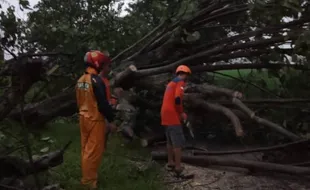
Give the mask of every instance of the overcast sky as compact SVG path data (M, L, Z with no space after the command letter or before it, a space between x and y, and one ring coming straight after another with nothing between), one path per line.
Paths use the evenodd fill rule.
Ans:
M1 1L1 6L0 10L5 10L11 5L13 5L15 8L15 12L16 16L24 20L28 19L27 18L27 13L28 13L32 10L23 10L25 11L20 10L19 5L19 0L6 0L5 3L2 3ZM123 7L123 11L120 16L122 16L126 15L126 12L124 11L127 6L128 3L136 1L134 0L124 0L125 5ZM31 9L32 8L41 0L28 0L30 4ZM4 52L5 54L5 59L7 60L12 58L10 54L6 52ZM117 5L114 7L117 8Z
M21 11L19 8L19 0L6 0L5 2L7 3L1 3L2 7L2 11L3 9L7 9L10 5L13 5L15 8L16 16L20 18L25 19L27 18L27 14L29 11L30 10ZM28 0L30 4L31 8L32 7L38 3L40 1L38 0Z
M7 3L1 3L2 8L0 10L6 9L10 6L8 5L14 5L12 6L16 7L16 15L20 18L26 19L27 17L27 13L32 10L27 10L21 11L19 8L19 0L6 0L5 2ZM31 8L33 8L33 6L37 4L40 0L28 0L30 4ZM123 0L125 4L125 6L123 6L123 10L126 8L128 3L135 1L136 0ZM121 14L121 16L125 15L127 13L124 11ZM117 6L118 5L114 6L117 7Z

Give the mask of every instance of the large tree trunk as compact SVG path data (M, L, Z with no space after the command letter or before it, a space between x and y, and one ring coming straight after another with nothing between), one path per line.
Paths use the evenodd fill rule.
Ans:
M35 126L41 126L57 117L65 117L70 116L76 113L77 111L76 101L75 96L74 89L70 88L56 96L52 97L41 102L26 105L24 109L25 110L24 114L25 122L30 125ZM14 109L9 115L9 117L18 121L20 121L20 112L18 109Z
M295 150L293 149L307 150L309 146L310 140L306 139L307 140L302 140L290 143L284 144L268 147L257 148L253 149L239 150L221 151L198 151L194 150L193 153L195 155L212 155L217 156L222 155L237 154L241 154L259 152L263 152L280 150L284 149Z
M260 171L267 171L284 173L296 175L310 175L310 168L304 167L292 166L270 163L266 163L257 161L245 160L233 159L229 158L229 159L221 157L211 157L195 156L183 155L182 158L182 162L197 166L207 167L211 165L225 166L246 168L250 170L251 172ZM152 158L153 160L166 161L167 159L167 153L159 152L152 152Z
M0 99L0 121L4 119L17 104L21 101L21 97L30 89L32 85L40 79L43 67L42 64L42 60L30 60L23 58L25 59L12 60L6 63L6 67L2 68L0 75L4 76L7 75L11 76L11 82L10 87L6 89Z
M71 143L71 141L69 141L62 149L40 156L36 159L33 160L34 165L32 166L30 163L30 161L19 158L15 156L1 156L0 159L0 164L1 168L0 175L0 181L4 178L16 178L23 177L39 172L45 171L52 167L55 167L63 163L64 155L65 152Z

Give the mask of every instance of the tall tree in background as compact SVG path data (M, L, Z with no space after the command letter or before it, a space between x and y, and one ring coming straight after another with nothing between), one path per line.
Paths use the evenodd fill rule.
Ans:
M307 63L309 42L309 3L305 1L248 1L244 0L204 1L139 1L129 6L129 14L123 17L119 16L121 6L114 10L115 1L104 1L100 0L92 1L83 0L75 1L53 1L43 0L36 5L36 10L30 13L27 22L22 22L15 18L13 9L2 15L1 23L8 23L2 28L6 32L2 44L4 48L16 47L25 54L16 56L16 60L9 61L1 71L1 75L20 77L28 77L17 79L25 82L23 91L12 90L6 92L2 95L11 99L1 99L0 106L0 119L7 117L18 119L18 112L12 110L16 104L14 100L18 93L24 93L31 89L47 88L50 92L40 98L35 98L36 103L27 105L26 121L30 124L35 125L43 124L57 116L67 116L75 113L75 100L72 86L75 82L76 78L83 69L82 57L88 49L108 49L113 57L115 72L112 77L114 87L119 86L126 90L131 89L138 95L130 104L143 109L158 109L158 104L164 85L178 65L186 64L192 67L194 73L227 69L259 69L264 68L271 69L270 74L277 78L283 77L278 70L286 66L304 70ZM214 86L206 85L205 75L198 77L193 77L195 83L188 89L187 100L190 109L194 110L198 108L207 110L213 113L221 113L231 121L236 131L242 130L240 118L249 118L278 132L291 139L298 139L299 137L280 126L267 120L263 120L257 116L240 101L241 95L233 90L225 89ZM222 94L230 104L234 104L239 110L231 109L225 104L221 104L214 94ZM154 101L155 105L146 105L145 97ZM28 59L36 56L49 56L45 59ZM290 44L289 48L279 48L284 44ZM287 56L295 58L293 63ZM303 66L297 66L297 62L301 62ZM209 102L204 101L207 96Z

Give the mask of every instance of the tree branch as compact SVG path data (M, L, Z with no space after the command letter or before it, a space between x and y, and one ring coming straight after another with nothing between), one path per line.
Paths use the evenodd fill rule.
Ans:
M252 119L258 123L271 128L288 137L292 140L299 140L302 138L297 135L285 129L279 125L276 124L272 122L265 119L261 118L257 116L256 116L255 112L254 112L240 101L239 99L235 98L232 99L233 104L237 106Z
M222 113L224 115L228 118L229 118L233 125L237 136L243 136L243 131L239 118L229 109L223 106L217 104L213 104L205 102L204 100L195 98L190 96L186 96L185 95L184 100L187 101L192 105L197 107L201 107L205 109L213 111Z
M138 41L126 49L124 50L114 57L113 57L112 61L115 61L121 57L121 56L134 48L142 42L149 37L153 35L164 26L167 22L167 20L164 21L156 27L150 32Z
M157 68L141 70L135 74L138 78L139 77L154 75L159 74L171 71L181 64L187 63L187 65L195 65L200 64L195 62L197 59L205 57L206 58L216 54L228 52L233 51L240 49L251 48L262 46L267 46L271 44L288 40L288 38L283 36L279 36L281 37L276 37L274 38L251 42L238 44L234 45L230 45L217 47L210 50L208 50L198 53L194 55L183 58L175 62L168 65ZM295 37L297 36L293 37L291 38L297 38Z
M306 146L307 148L308 144L309 146L310 140L308 139L304 140L301 140L294 142L283 144L267 147L258 148L254 149L239 150L223 151L198 151L194 150L193 153L195 155L222 155L237 154L241 154L259 152L275 151L277 150L288 149L297 148L301 149L301 146Z
M310 175L310 168L304 167L292 166L272 163L268 163L256 161L246 160L228 158L214 157L193 156L187 155L182 155L182 162L197 166L206 167L210 165L228 166L235 167L247 168L251 171L267 171L284 173L296 175ZM163 152L157 152L153 151L151 154L153 160L166 160L167 158L167 153Z

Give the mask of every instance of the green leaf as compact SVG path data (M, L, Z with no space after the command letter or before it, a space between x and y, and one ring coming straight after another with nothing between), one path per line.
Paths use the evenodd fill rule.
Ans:
M28 0L19 0L20 9L22 10L25 9L31 10L30 5Z
M47 153L49 151L49 147L46 147L42 149L39 151L42 153Z
M268 77L271 78L275 78L273 77L279 78L280 77L280 73L279 70L268 70Z
M286 79L286 75L284 74L281 76L280 75L279 81L282 83L280 84L284 84Z
M260 81L259 79L259 83L261 87L266 88L267 86L267 84L265 80L263 79L261 79Z
M290 9L296 12L301 12L302 10L302 9L298 2L290 0L285 0L282 5L285 7Z
M45 137L41 138L42 141L46 141L50 140L50 137Z

